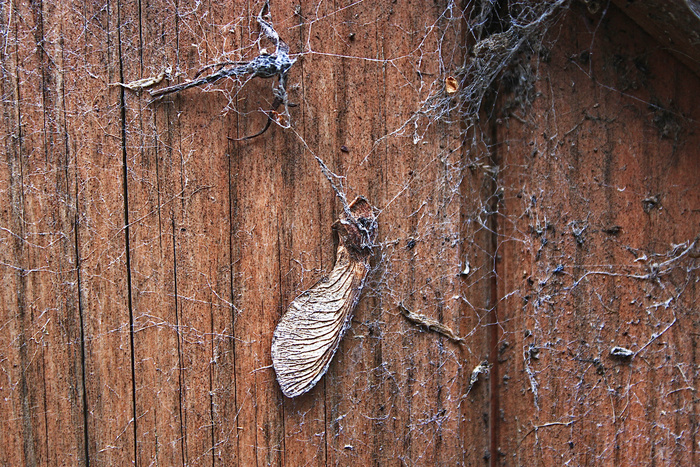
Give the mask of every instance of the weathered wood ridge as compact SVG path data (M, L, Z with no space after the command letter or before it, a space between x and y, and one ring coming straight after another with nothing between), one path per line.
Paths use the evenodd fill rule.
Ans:
M446 112L438 121L414 112L457 66L474 41L454 2L374 2L272 1L271 20L296 62L286 78L292 127L274 126L251 141L234 141L263 129L275 97L273 80L219 81L152 100L149 93L110 85L164 75L155 88L181 83L210 63L254 60L259 54L261 1L38 1L0 3L1 126L0 161L0 465L483 465L590 465L699 464L698 272L700 263L700 78L613 5L594 11L576 1L540 45L527 50L486 101L482 123L463 134L460 114ZM363 195L377 208L377 246L361 300L325 376L303 396L285 399L276 380L271 353L273 330L296 297L333 269L337 248L330 227L344 209L314 156L323 159L348 197ZM453 339L404 319L403 309L451 331Z

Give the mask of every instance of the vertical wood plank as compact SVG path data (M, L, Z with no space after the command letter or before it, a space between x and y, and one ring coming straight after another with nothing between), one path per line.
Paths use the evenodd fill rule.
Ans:
M385 228L384 239L400 241L387 250L383 271L385 281L381 306L384 323L382 349L382 357L387 367L386 390L387 422L391 435L382 439L387 461L396 456L411 464L429 463L448 464L461 462L464 451L460 434L460 412L458 405L464 390L463 377L470 365L459 345L435 333L427 333L397 314L399 301L411 310L436 320L459 333L462 307L459 274L460 215L461 143L456 126L451 128L439 121L420 122L414 127L409 120L423 99L427 99L430 86L441 74L441 47L450 48L450 38L440 34L447 24L442 16L446 5L438 4L417 8L409 1L388 6L380 17L384 25L379 31L380 55L387 62L383 65L381 80L386 134L393 135L382 142L386 153L377 162L385 186L384 201L386 205L380 218ZM365 184L373 178L368 174Z
M69 151L75 155L77 170L78 249L80 284L80 299L84 341L88 450L89 461L99 464L120 464L133 462L135 458L134 405L132 378L132 357L130 319L129 281L127 263L125 216L124 123L122 119L122 90L108 84L124 80L119 44L123 17L118 3L71 3L63 19L66 23L64 39L68 51L65 82L72 86L66 102L70 140Z
M217 263L208 280L214 292L212 297L212 358L211 370L212 386L211 393L213 460L215 465L236 465L240 458L237 441L239 408L236 390L237 386L236 371L238 363L236 359L235 318L237 312L233 276L237 259L233 254L232 240L234 204L232 173L232 160L235 155L230 144L224 137L235 131L239 115L230 108L234 98L227 101L217 100L216 106L227 105L226 116L221 119L213 133L220 135L216 151L211 153L216 157L214 170L221 172L216 179L218 184L216 202L219 206L210 221L211 228L216 234ZM250 39L238 25L239 19L247 14L248 3L239 1L210 5L211 18L222 18L213 22L215 27L211 29L217 36L215 43L218 53L235 60L241 48L250 46Z
M5 109L5 120L9 134L6 163L11 175L6 186L10 195L7 205L12 211L5 228L14 244L14 257L5 259L6 266L15 268L18 281L13 289L15 304L4 307L9 313L5 322L11 332L7 340L7 350L16 349L18 360L10 359L18 373L4 387L13 391L5 400L13 404L15 412L8 415L7 420L17 420L21 425L15 428L14 437L21 438L22 448L16 452L25 463L84 462L84 438L82 410L81 363L79 358L79 330L73 222L73 186L70 180L70 166L66 150L64 110L62 103L61 51L59 43L61 25L55 6L35 2L7 7L6 30L4 49L12 54L3 56L4 86L7 102L14 110ZM67 426L62 437L52 437L58 426Z
M63 7L49 3L35 2L30 4L31 14L22 16L27 20L32 19L32 40L37 46L32 51L33 59L26 61L31 78L23 82L25 89L20 91L27 101L26 125L35 135L29 145L34 148L32 156L28 158L27 175L24 181L28 209L24 218L30 227L28 231L31 246L26 261L29 269L34 271L28 296L35 319L33 334L37 343L41 345L44 369L39 377L33 379L32 384L43 387L45 430L41 442L46 450L43 463L86 464L84 413L84 394L75 238L75 163L68 147L68 130L66 124L63 35ZM63 436L51 436L61 432Z
M43 38L43 26L41 18L41 4L18 4L15 12L21 20L17 21L17 109L19 128L19 176L14 180L19 183L18 232L22 239L16 252L16 262L22 265L18 295L17 338L19 346L20 370L19 390L22 406L24 454L27 463L47 462L47 416L45 377L46 355L44 345L44 337L50 316L42 293L42 269L49 267L43 253L47 244L41 234L48 226L42 225L43 211L42 206L45 183L42 177L48 167L43 163L48 156L43 150L44 121L42 95L43 50L30 45L35 42L41 42Z
M151 103L147 91L138 92L126 91L127 121L127 153L130 236L130 258L133 293L135 405L137 421L137 462L144 465L157 464L172 465L184 463L184 429L181 401L181 353L178 340L179 326L176 299L176 280L174 234L174 206L182 198L179 170L173 170L173 134L172 107ZM125 82L157 76L167 67L174 68L177 42L175 7L158 2L142 2L125 12L129 40L124 43L127 49Z
M314 154L322 158L335 174L345 177L362 156L368 153L381 129L381 99L371 100L369 96L378 96L381 68L378 62L377 25L371 21L383 10L379 4L355 5L345 2L330 4L319 11L312 2L305 9L304 43L312 52L304 57L303 68L304 90L308 107L305 111L304 135ZM327 463L333 465L352 463L373 465L382 458L379 448L381 434L376 431L376 421L384 417L378 410L385 396L379 383L380 373L375 370L377 358L382 359L378 323L371 317L373 272L371 272L350 326L322 383L325 390L325 423ZM343 180L350 201L357 195L364 195L373 206L381 205L381 178L377 177L375 191L368 191L366 185L348 187L350 179ZM332 216L338 216L342 208L326 179L320 179L321 193L333 206ZM383 227L380 220L380 239Z
M540 65L541 78L533 85L541 93L522 123L505 115L497 130L502 161L503 217L513 221L500 227L500 251L503 258L499 290L502 328L501 372L511 380L499 382L504 413L500 426L502 462L520 462L633 465L640 463L691 464L698 458L692 412L696 330L697 288L697 263L688 250L698 236L698 188L697 79L613 6L602 19L575 8L554 34L559 38L550 63ZM634 353L628 358L610 355L616 346ZM505 101L518 98L517 93L500 96Z
M18 464L37 461L34 452L34 434L27 400L26 377L22 374L26 363L23 333L24 298L23 294L25 281L22 254L24 235L24 227L21 222L23 209L22 188L22 151L19 142L22 136L20 124L18 75L19 71L19 49L23 43L16 23L17 13L15 8L9 5L2 5L2 28L6 33L3 38L2 56L2 78L3 138L2 189L3 213L2 252L3 272L2 276L3 286L13 292L2 297L2 319L2 413L3 427L1 437L6 449L2 451L3 463Z
M216 323L231 315L229 300L231 296L229 236L229 179L226 134L230 119L222 114L228 104L226 95L215 91L220 87L231 87L230 83L217 83L210 92L194 89L165 100L162 105L172 102L174 112L179 112L177 138L173 141L174 175L178 180L180 191L174 204L173 234L175 241L175 262L179 344L182 356L181 399L183 417L184 461L196 465L214 463L217 453L215 443L216 419L214 374L217 361L215 355L217 346L229 338L216 330ZM219 61L227 29L216 21L223 18L221 11L208 4L191 3L178 5L177 20L178 42L177 46L178 68L187 76L193 76L202 66Z

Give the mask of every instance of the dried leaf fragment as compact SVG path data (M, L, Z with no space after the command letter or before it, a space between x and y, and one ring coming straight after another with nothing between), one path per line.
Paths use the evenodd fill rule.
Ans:
M400 302L399 307L402 314L411 322L432 331L442 335L457 343L463 344L466 341L462 338L455 334L453 330L436 320L419 313L416 313L409 310Z
M457 81L454 77L450 76L445 79L445 89L448 95L450 95L455 94L458 90L459 86Z
M129 82L130 83L110 83L109 86L119 86L136 92L146 88L151 87L161 82L165 79L170 80L171 78L172 68L169 66L164 69L156 76L150 77Z
M377 225L372 207L364 198L359 197L348 205L341 218L333 224L339 235L339 243L336 255L336 263L328 278L317 282L312 288L295 298L275 328L271 349L273 364L279 384L285 396L292 398L309 391L325 374L345 332L349 327L353 311L359 300L369 268L369 262L376 233Z

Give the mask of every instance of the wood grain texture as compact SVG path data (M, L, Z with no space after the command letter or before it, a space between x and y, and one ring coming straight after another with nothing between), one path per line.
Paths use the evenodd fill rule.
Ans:
M499 304L499 321L504 323L499 356L501 377L498 381L503 415L499 423L502 463L636 465L642 463L689 465L698 462L694 391L698 376L695 366L698 319L697 261L681 253L695 241L700 223L698 113L698 78L612 6L603 18L576 7L553 33L559 37L549 62L540 68L541 76L533 85L540 96L532 106L516 112L526 123L503 115L495 131L503 145L496 149L505 190L500 210L507 222L499 224L499 251L504 260L499 271L499 296L519 290ZM610 352L617 345L636 352L632 359L613 358ZM517 98L517 92L500 96L504 101ZM667 263L655 276L653 265Z
M69 9L62 19L70 24L77 17L91 33L90 41L86 44L81 30L72 27L68 49L82 51L73 57L76 63L68 70L75 70L75 75L65 77L64 81L73 85L68 102L68 113L72 117L73 149L76 158L77 176L78 233L76 241L80 264L80 300L82 309L85 362L85 382L89 459L98 464L118 464L132 461L136 454L132 328L132 287L129 266L129 233L127 219L128 202L126 188L128 150L126 144L126 107L124 90L108 87L109 82L123 81L125 70L123 61L130 51L133 38L122 25L131 23L129 16L133 11L123 10L119 3L67 4ZM101 79L88 80L88 72Z
M26 288L25 261L23 256L25 227L22 222L24 208L22 171L21 118L19 96L20 55L18 49L21 32L13 22L10 9L4 9L2 17L3 29L14 34L8 36L7 41L13 40L2 52L2 87L3 97L3 152L4 158L2 166L3 238L2 260L4 265L3 286L13 293L3 294L2 307L2 358L3 362L2 397L2 418L5 423L2 432L3 444L7 446L3 451L3 462L9 464L37 462L35 444L38 435L32 423L33 406L29 402L29 390L25 373L28 365L26 354L26 333L32 329L31 325L27 327L24 292Z
M0 141L0 465L446 465L697 464L697 322L698 148L698 78L613 6L594 15L576 2L540 48L520 61L519 75L506 75L478 127L465 133L458 114L435 120L416 112L467 52L469 39L454 2L272 1L271 22L298 59L289 71L290 129L274 125L261 138L230 142L261 130L273 99L273 80L223 81L150 101L148 95L109 85L146 78L172 65L174 85L217 60L250 60L267 46L256 20L262 1L104 1L90 2L5 2L0 5ZM364 194L377 209L377 247L347 333L322 379L304 395L285 399L276 380L271 352L274 328L296 297L333 271L338 246L329 227L344 210L315 158L323 159L349 200ZM456 332L463 344L422 328L402 317L399 305ZM471 371L486 359L494 366L470 388ZM610 355L615 346L633 351L628 359Z
M155 464L174 465L185 463L185 440L181 393L183 370L180 336L180 310L177 300L177 270L175 246L178 204L186 195L182 187L179 167L174 161L177 133L172 121L173 106L152 107L144 94L125 91L127 124L127 165L131 181L128 191L129 205L132 287L135 395L137 463L143 465ZM130 81L157 74L170 62L165 58L175 56L177 36L172 29L162 29L163 24L171 24L177 11L171 4L142 2L141 14L131 13L137 20L129 30L135 42L125 63L124 80ZM158 50L160 54L150 54L148 50Z

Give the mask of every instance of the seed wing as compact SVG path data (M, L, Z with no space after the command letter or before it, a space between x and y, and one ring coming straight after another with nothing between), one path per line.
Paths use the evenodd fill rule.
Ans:
M358 301L367 271L367 266L364 262L352 261L344 245L339 245L336 264L328 279L321 281L293 301L275 329L272 344L272 359L278 381L286 397L295 397L308 391L319 381L326 371L343 335L349 326L353 311Z

